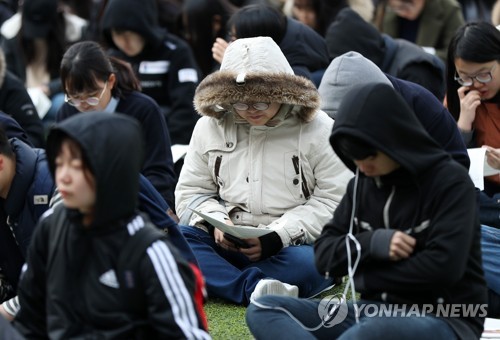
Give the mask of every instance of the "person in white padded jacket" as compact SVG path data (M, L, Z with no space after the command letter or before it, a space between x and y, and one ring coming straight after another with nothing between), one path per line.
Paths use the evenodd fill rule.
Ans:
M198 86L194 99L195 108L203 116L196 125L176 188L176 210L183 226L182 230L193 250L205 278L209 297L215 296L240 304L248 304L250 300L262 295L275 294L308 297L319 293L332 285L333 281L319 275L315 268L312 244L330 218L345 192L347 183L352 175L329 147L328 140L334 121L319 109L320 97L312 82L295 74L277 44L269 37L237 39L227 49L220 69L206 77ZM244 239L242 246L232 242L219 229L215 229L191 209L210 215L229 224L273 229L271 233L261 237Z

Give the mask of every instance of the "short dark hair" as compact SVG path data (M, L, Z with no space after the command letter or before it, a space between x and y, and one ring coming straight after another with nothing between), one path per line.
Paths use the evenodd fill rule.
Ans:
M234 28L234 32L237 38L245 38L263 36L269 36L278 44L280 44L285 34L287 23L285 15L277 9L269 5L261 4L251 4L243 7L233 14L228 22L228 29Z
M346 157L352 160L362 160L367 158L371 156L375 156L378 150L366 142L358 138L348 135L340 135L335 137L333 142L337 145L337 150L341 153Z

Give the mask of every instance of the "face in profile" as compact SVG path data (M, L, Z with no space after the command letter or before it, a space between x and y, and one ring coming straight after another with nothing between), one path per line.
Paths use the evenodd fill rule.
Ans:
M81 150L78 144L66 138L62 143L58 154L55 160L55 179L57 187L63 199L63 202L66 207L79 210L82 214L88 214L92 212L96 200L95 183L94 177L90 171L85 165L82 158Z

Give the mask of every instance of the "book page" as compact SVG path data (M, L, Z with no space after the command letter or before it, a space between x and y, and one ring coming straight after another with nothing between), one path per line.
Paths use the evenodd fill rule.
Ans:
M472 180L476 187L483 191L484 187L484 176L489 176L499 174L500 170L495 169L490 166L487 162L486 157L486 148L471 148L467 149L470 160L469 174Z
M486 318L485 321L484 326L484 330L481 336L481 339L500 339L500 319Z
M251 226L245 226L237 225L235 226L226 224L225 222L217 219L209 215L200 212L193 209L190 209L195 213L201 217L206 221L216 228L222 231L242 239L249 238L256 238L273 232L272 229L259 228Z

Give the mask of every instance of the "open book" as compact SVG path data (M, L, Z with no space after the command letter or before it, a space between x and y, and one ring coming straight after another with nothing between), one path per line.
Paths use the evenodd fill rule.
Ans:
M484 187L484 176L489 176L500 173L500 170L495 169L490 166L487 162L485 152L486 154L486 148L471 148L467 149L470 160L469 174L476 187L483 191Z
M484 330L482 334L481 339L500 339L500 319L486 318L485 321L484 326Z
M242 239L251 238L256 238L268 234L274 231L271 229L261 228L257 228L252 226L230 225L227 224L223 221L217 219L207 214L205 214L193 209L191 210L213 226L221 231Z

